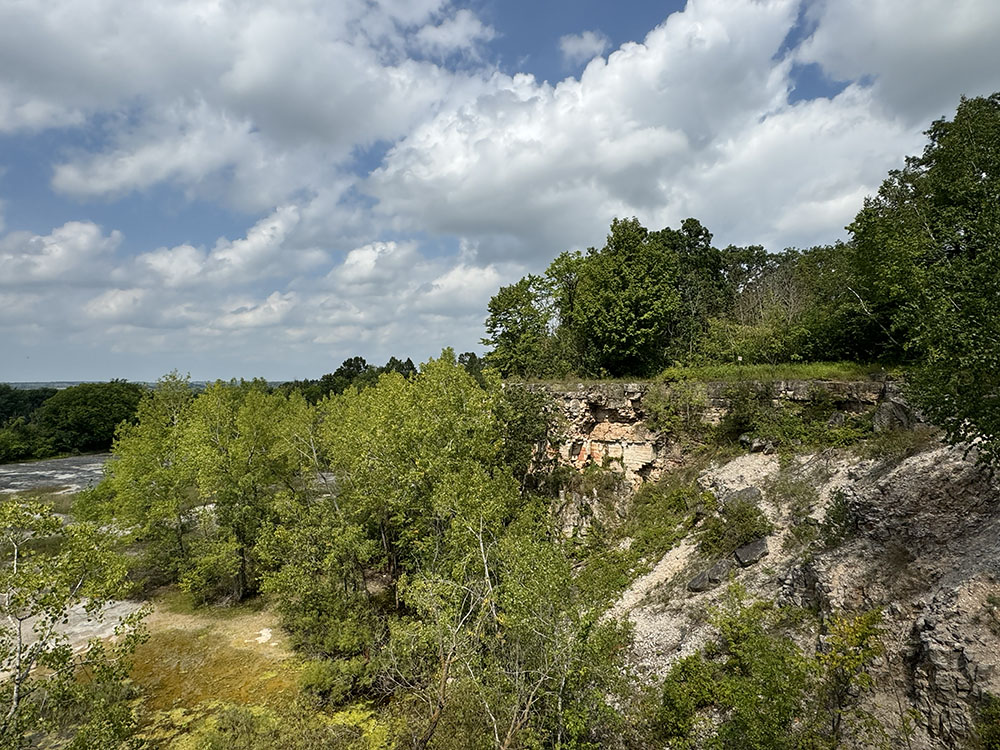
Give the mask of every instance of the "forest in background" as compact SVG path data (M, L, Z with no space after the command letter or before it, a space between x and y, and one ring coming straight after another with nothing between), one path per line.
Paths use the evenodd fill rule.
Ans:
M902 747L907 725L878 727L861 703L878 650L878 613L845 611L824 624L828 650L809 654L782 635L798 615L746 600L738 589L712 619L720 635L710 651L683 661L649 690L636 682L623 660L631 633L606 612L630 579L690 531L707 550L727 549L760 532L766 519L739 505L721 507L681 476L639 493L625 549L616 537L567 538L549 513L560 490L597 491L605 478L540 467L536 451L559 427L542 393L514 386L510 378L651 376L683 366L853 360L904 365L915 399L955 443L977 439L983 460L995 463L1000 450L1000 95L962 101L954 118L932 124L927 147L867 200L844 244L768 256L761 248L713 248L708 230L690 219L677 230L648 231L635 220L616 220L603 248L558 256L545 275L502 288L489 304L486 363L448 351L419 367L394 359L379 373L360 359L323 379L270 388L264 381L216 382L197 394L184 377L167 375L150 391L120 381L25 397L11 417L20 431L34 424L53 450L90 450L92 436L66 415L80 413L94 436L112 419L113 455L105 482L78 496L66 525L43 504L13 499L0 505L6 565L0 573L4 612L1 747L47 742L67 747L167 746L140 714L126 664L142 635L140 616L125 622L120 642L74 654L55 627L71 606L105 601L129 583L139 593L176 586L200 606L229 605L262 597L273 603L303 660L301 703L265 711L229 705L184 731L198 732L198 748L525 748L706 747L835 748L859 726L870 732L872 747ZM751 388L729 422L700 442L731 445L741 430L786 425ZM1000 732L1000 706L987 700L976 743L995 748ZM852 423L849 432L817 432L817 440L864 441L871 430ZM363 721L330 723L330 710L360 710ZM719 717L709 731L699 718L707 709ZM795 417L823 426L827 415ZM132 409L118 420L111 403Z

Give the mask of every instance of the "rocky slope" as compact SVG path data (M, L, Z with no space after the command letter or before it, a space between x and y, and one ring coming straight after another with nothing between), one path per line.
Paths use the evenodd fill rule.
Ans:
M704 560L691 537L685 538L630 586L613 611L631 620L636 630L632 660L651 680L665 674L676 660L701 648L713 634L706 615L735 580L755 597L807 607L825 617L839 610L882 610L885 655L875 670L877 689L870 706L888 728L914 722L908 746L916 750L962 747L970 731L974 709L984 692L1000 695L1000 485L964 450L944 446L933 438L907 458L866 458L846 449L789 457L754 452L708 466L698 477L698 484L724 502L736 492L758 504L776 530L741 559ZM598 463L620 474L626 489L654 480L685 464L685 452L669 438L644 426L643 384L603 384L553 392L567 420L566 440L550 449L563 463L579 469ZM821 383L843 410L873 409L876 427L912 428L915 417L891 383ZM816 390L816 384L784 383L775 388L776 400L795 401ZM819 545L810 535L832 512L837 517L838 538ZM709 385L707 419L719 420L727 408L723 389ZM577 508L575 518L589 517Z

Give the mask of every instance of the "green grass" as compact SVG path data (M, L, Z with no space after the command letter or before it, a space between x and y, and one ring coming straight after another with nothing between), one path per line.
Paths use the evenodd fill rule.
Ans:
M197 616L207 619L226 620L264 611L267 607L267 602L263 596L258 596L240 603L223 606L198 604L192 595L177 588L172 586L163 588L156 592L153 601L165 611L173 614Z
M48 506L56 513L66 515L71 513L74 500L76 496L76 492L64 492L66 485L54 485L21 490L14 493L5 493L0 496L0 502L6 502L14 498L18 499L23 502L37 502Z
M670 367L661 372L656 379L669 380L733 381L750 380L765 382L787 380L839 380L843 381L868 380L875 376L895 376L899 374L898 370L877 364L864 364L852 362L815 362L809 363L759 364L754 365L732 364L722 364L691 367Z
M901 367L869 363L843 362L782 363L776 364L738 364L734 363L693 366L680 366L668 367L654 377L631 377L609 378L580 377L509 379L509 382L521 382L565 389L574 389L581 385L621 384L685 380L709 382L732 382L746 380L769 382L787 380L830 380L847 381L868 380L874 377L899 377L902 373Z

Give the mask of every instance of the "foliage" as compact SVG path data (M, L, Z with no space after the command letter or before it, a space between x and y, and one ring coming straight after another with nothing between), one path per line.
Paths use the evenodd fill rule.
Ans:
M113 448L116 459L108 465L105 487L85 495L77 505L93 502L95 493L103 492L113 499L113 510L105 503L103 516L115 518L120 524L130 529L132 538L147 543L148 568L156 570L167 580L175 580L189 559L187 536L191 525L190 515L193 504L194 467L188 453L184 451L181 438L195 397L188 379L174 372L160 379L154 389L143 394L136 412L136 422L126 422L119 427Z
M18 418L29 419L32 415L42 404L46 400L58 392L53 388L42 388L28 389L16 388L6 383L0 383L0 426L6 425L10 421Z
M769 535L774 527L756 504L742 497L735 497L722 503L717 513L707 517L698 531L698 550L707 557L722 557L730 554L740 547L754 540Z
M385 740L385 730L371 710L358 708L329 715L317 712L312 704L300 701L287 706L276 708L215 701L201 704L195 710L183 709L157 713L141 735L151 746L172 750L294 750L389 750Z
M276 521L263 535L257 550L268 568L264 588L274 594L284 621L298 645L320 661L307 670L306 683L315 695L333 704L359 697L390 699L397 742L418 748L453 737L483 737L487 747L513 747L556 736L565 747L588 747L614 719L606 700L617 679L620 648L625 636L613 622L596 623L605 602L590 600L577 589L568 556L551 532L544 505L524 492L511 471L524 472L535 442L546 434L547 420L524 422L539 405L531 391L503 389L494 373L483 371L482 385L446 350L441 358L424 364L415 378L384 374L375 387L330 398L319 405L316 438L323 464L336 479L336 489L284 494L275 505Z
M715 498L709 493L700 489L695 482L671 477L656 484L648 483L642 485L632 501L623 532L632 541L629 551L638 558L656 561L690 530L697 518L715 507Z
M546 305L546 290L542 279L530 275L513 284L501 288L488 304L488 315L485 325L488 336L482 340L483 344L494 347L487 358L487 362L506 376L523 376L545 372L548 368L546 361L546 350L548 346L549 312Z
M847 497L841 490L834 494L826 511L820 530L820 535L826 547L834 547L849 537L856 529L856 521L849 504Z
M940 430L930 425L917 425L910 429L895 429L882 431L874 434L857 446L858 453L863 457L892 463L896 463L926 450L940 440L941 436Z
M363 357L357 356L347 359L332 373L328 373L315 380L298 380L281 383L276 389L279 393L289 395L294 392L300 393L310 404L314 405L331 394L339 394L353 387L362 388L374 385L383 373L396 372L406 377L416 376L417 368L409 357L404 362L393 356L381 367L370 365Z
M770 364L728 363L667 367L657 377L666 382L685 380L705 382L716 381L728 382L743 381L771 382L785 380L865 380L877 375L883 375L887 372L882 366L846 361L795 362Z
M976 713L973 732L969 742L969 750L1000 750L1000 698L986 692L981 700Z
M879 325L892 333L894 345L907 349L916 360L912 393L931 419L943 427L950 442L965 442L979 438L980 455L994 463L1000 454L1000 382L996 363L1000 357L1000 242L1000 210L997 199L1000 183L1000 94L961 100L954 118L935 121L927 132L928 142L921 156L909 157L903 170L893 171L850 226L859 286L858 295Z
M55 450L62 452L73 452L107 450L111 445L117 427L121 422L133 419L143 392L142 386L121 380L113 380L107 383L84 383L61 390L44 402L34 415L35 420L43 431L52 439Z
M79 609L94 619L111 596L119 595L124 588L125 564L113 550L113 541L92 524L64 524L46 506L14 499L0 505L0 543L5 564L0 570L0 612L5 622L0 628L0 697L3 707L0 722L0 747L22 747L32 733L56 730L75 734L74 748L98 740L106 747L115 747L129 738L136 722L128 703L129 691L122 683L128 673L129 657L142 636L139 626L143 611L122 620L117 629L119 639L112 647L93 640L82 652L73 648L60 626L67 620L71 610Z
M669 434L676 437L687 436L696 438L707 432L708 428L702 419L708 404L704 386L696 381L683 379L670 382L659 381L651 385L644 395L642 404L647 416L645 422L650 429Z
M820 646L813 655L799 647L793 637L800 629L801 618L795 611L779 609L765 602L747 602L745 592L734 586L712 617L719 637L702 652L682 659L673 667L663 684L661 708L654 726L659 738L675 748L757 748L761 750L837 748L849 738L863 741L865 747L888 747L888 734L862 706L862 698L872 687L871 667L881 653L878 612L867 612L856 615L836 614L830 620Z
M811 388L807 403L775 403L772 383L755 381L736 381L725 390L724 394L729 402L729 409L716 431L716 439L722 441L761 442L772 450L791 451L812 448L841 447L859 442L872 434L871 416L867 414L841 414L836 411L828 392L820 388Z
M53 441L36 423L28 421L23 417L16 417L8 422L4 427L0 428L0 463L15 461L28 458L42 458L52 455L56 452Z

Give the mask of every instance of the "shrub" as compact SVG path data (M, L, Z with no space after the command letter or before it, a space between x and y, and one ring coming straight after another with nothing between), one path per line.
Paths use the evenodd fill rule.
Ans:
M347 659L315 659L306 664L300 676L300 685L303 691L325 704L336 705L343 702L369 683L366 659L362 655Z
M982 699L976 712L974 730L969 745L971 750L1000 750L1000 698L987 692Z
M707 406L707 397L703 384L688 380L681 380L670 383L660 381L652 384L643 397L643 408L647 415L645 422L650 429L676 436L685 435L695 437L701 436L706 430L707 426L703 420L705 410Z
M773 532L773 526L756 504L743 498L736 498L723 504L718 513L706 519L699 533L698 549L703 554L710 557L722 557L732 553L741 546Z

